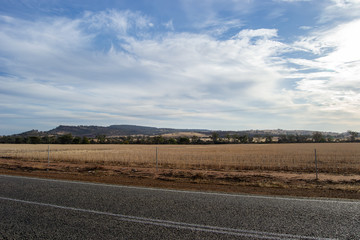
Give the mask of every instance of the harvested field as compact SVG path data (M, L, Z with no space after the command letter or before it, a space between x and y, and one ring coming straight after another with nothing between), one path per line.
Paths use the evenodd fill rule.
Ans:
M48 157L48 145L14 145L8 144L0 145L0 158L19 160L23 162L29 162L46 163L49 157L51 163L71 163L75 164L84 163L96 165L137 167L156 167L156 157L159 168L182 169L213 170L229 171L246 170L268 170L302 172L314 172L315 168L315 159L314 148L317 152L318 168L320 172L344 174L360 174L360 143L324 143L320 144L268 144L226 145L161 145L157 146L153 145L50 145L50 154Z
M267 144L225 145L103 145L16 145L6 144L0 145L0 173L50 177L123 184L177 188L269 194L352 198L360 199L360 143L324 143L322 144ZM317 152L319 179L315 180L315 160L314 148Z

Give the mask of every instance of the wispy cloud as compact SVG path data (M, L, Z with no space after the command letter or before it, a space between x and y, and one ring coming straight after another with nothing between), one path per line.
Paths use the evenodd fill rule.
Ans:
M166 27L166 29L172 30L173 32L174 29L173 20L169 20L168 22L162 24Z
M30 22L14 19L10 23L3 21L0 35L4 43L1 52L7 52L8 57L4 61L4 71L15 75L15 78L2 77L4 98L10 96L19 96L19 101L25 100L30 104L46 101L57 102L56 106L70 112L74 109L90 110L95 106L109 114L111 109L132 109L128 111L115 112L118 115L131 115L145 118L164 113L170 117L174 114L185 116L190 113L194 116L228 109L247 108L247 103L256 98L256 101L266 101L266 96L272 95L271 90L280 77L276 70L277 63L273 59L284 46L272 38L276 37L276 31L263 29L242 31L234 38L226 40L218 40L205 34L169 33L161 34L154 38L134 38L129 28L134 27L140 31L150 27L148 19L134 13L109 11L98 13L86 13L83 18L74 20L61 18L49 19L45 22ZM120 34L126 41L112 43L114 47L107 51L101 51L91 46L95 38L107 38L102 32L93 31L89 32L89 28L101 28L106 27ZM145 105L148 111L138 107ZM252 38L260 38L253 42ZM47 115L46 110L42 114Z
M224 34L228 31L232 29L239 29L245 25L240 15L246 13L251 9L253 5L253 1L238 1L234 0L226 1L219 1L215 0L205 1L196 1L182 0L181 4L186 14L189 21L197 30L202 32L208 34L216 36L220 36ZM235 13L240 16L235 18L224 17L223 15L219 15L219 11L231 12Z
M112 9L113 10L102 11L98 13L86 12L84 16L81 20L90 30L95 30L103 32L109 31L113 31L120 36L129 34L129 32L135 33L145 29L153 27L153 23L151 22L150 18L138 12L132 12L128 10L124 11L119 11Z
M301 36L294 42L286 42L277 28L248 28L239 17L229 18L220 15L213 9L221 4L217 1L196 4L195 8L203 8L207 16L193 16L189 1L182 4L192 19L196 22L191 30L177 31L176 22L167 17L164 22L138 11L112 9L97 11L87 11L75 17L48 17L29 20L4 15L0 16L0 72L1 118L6 119L18 118L40 119L46 127L61 124L110 124L122 122L157 126L232 129L257 128L303 128L321 130L327 126L339 130L346 124L354 124L360 117L357 109L360 104L360 90L359 86L360 60L358 56L360 37L360 23L359 19L344 20L339 24L322 25L315 28L304 28L307 35ZM243 1L235 2L232 6L236 6L245 14L254 6L251 0L246 6L240 6ZM330 5L323 13L321 22L326 20L326 15L332 11ZM230 7L221 7L229 12ZM333 1L332 6L341 2Z
M360 40L360 20L356 20L342 24L334 28L322 31L315 32L310 36L307 37L294 44L301 47L308 52L315 54L316 57L312 59L288 59L292 62L298 65L303 69L309 69L297 75L300 79L297 84L297 89L298 98L304 99L313 106L313 111L331 112L335 114L342 112L359 119L358 108L360 104L360 87L358 87L360 70L360 58L358 54L360 50L358 43Z
M324 10L321 14L319 20L320 23L324 23L333 21L334 20L338 21L349 20L360 17L359 16L360 8L360 1L358 0L331 0L331 4L327 5Z

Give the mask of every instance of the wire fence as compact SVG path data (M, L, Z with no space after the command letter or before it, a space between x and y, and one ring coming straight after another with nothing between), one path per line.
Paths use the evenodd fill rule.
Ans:
M20 145L0 144L0 155L1 165L13 163L13 164L34 165L48 167L67 164L88 164L102 166L147 167L159 169L163 168L229 171L251 170L272 171L316 172L316 168L321 173L352 174L360 174L360 143L315 143L313 144L260 144L204 145L103 145ZM315 160L315 148L316 150L316 163Z

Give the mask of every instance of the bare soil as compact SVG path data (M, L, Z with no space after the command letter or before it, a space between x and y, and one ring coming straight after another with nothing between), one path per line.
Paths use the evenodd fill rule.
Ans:
M317 197L355 199L360 199L360 175L340 175L325 173L319 173L319 178L315 180L315 173L308 173L269 171L217 171L182 169L176 169L136 168L121 166L111 166L90 164L66 163L53 163L49 166L43 162L24 162L18 159L14 159L0 158L0 174L4 174L46 178L84 181L113 184L176 189L236 193L288 196Z

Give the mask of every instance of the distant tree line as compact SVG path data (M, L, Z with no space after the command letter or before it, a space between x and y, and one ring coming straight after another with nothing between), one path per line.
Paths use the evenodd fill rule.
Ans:
M63 134L65 135L55 136L25 136L27 137L19 136L6 136L0 137L0 143L4 143L23 144L87 144L91 143L90 139L86 137L71 136L73 135L71 134Z
M221 135L217 132L213 132L209 138L202 138L197 136L187 137L188 136L172 137L165 137L160 135L156 136L132 136L108 137L105 135L99 135L95 137L85 137L73 136L71 133L57 136L18 136L14 135L10 136L0 136L0 143L21 144L231 144L268 143L308 143L339 142L360 142L358 138L358 133L353 131L348 131L347 138L336 138L329 135L325 136L320 132L315 132L311 135L282 135L276 136L268 135L262 136L243 134L245 135L231 134Z

